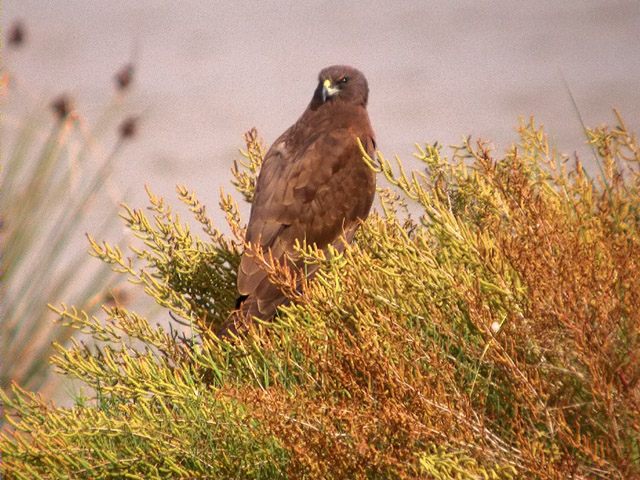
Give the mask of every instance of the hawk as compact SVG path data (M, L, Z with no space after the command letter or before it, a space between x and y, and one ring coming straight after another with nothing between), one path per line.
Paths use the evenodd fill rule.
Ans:
M245 241L261 247L266 254L270 252L274 259L297 268L303 266L293 250L296 241L314 244L323 250L332 245L340 252L351 241L359 225L368 215L375 193L375 173L364 163L357 141L359 137L368 154L374 155L375 139L367 111L368 85L363 73L349 66L336 65L323 69L319 74L318 84L310 103L299 119L275 141L265 156L257 181ZM286 301L283 293L270 282L266 272L251 254L244 252L238 271L237 284L239 293L238 308L231 318L227 328L234 331L253 317L268 319L273 317L278 306Z

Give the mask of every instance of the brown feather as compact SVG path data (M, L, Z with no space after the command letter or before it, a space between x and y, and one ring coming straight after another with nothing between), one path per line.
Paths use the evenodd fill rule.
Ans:
M295 257L293 249L296 240L312 243L325 250L330 243L340 250L344 248L341 238L351 241L359 223L367 217L375 194L375 175L364 162L357 143L359 137L370 156L374 154L375 140L366 109L368 90L363 74L349 67L337 66L323 70L320 75L320 84L309 106L297 122L278 138L266 155L258 179L246 236L247 241L260 246L280 262L287 261L291 266L300 267L300 263ZM247 297L233 321L242 323L252 316L268 319L273 316L277 307L285 301L285 297L268 279L266 273L249 253L242 256L238 274L238 291ZM333 99L324 102L318 97L322 83L327 77L334 83L347 74L350 78L344 87Z

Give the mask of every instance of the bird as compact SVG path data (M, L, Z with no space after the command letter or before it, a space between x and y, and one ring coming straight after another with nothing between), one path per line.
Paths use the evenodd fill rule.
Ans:
M296 241L316 246L326 252L331 245L340 253L351 242L358 227L367 218L373 202L376 186L375 174L363 160L358 138L368 155L373 156L376 148L375 136L367 111L369 88L365 77L358 69L345 65L334 65L321 70L311 101L298 120L276 140L266 153L257 180L245 240L249 244L256 246L277 261L298 269L303 268L303 263L294 252ZM278 287L271 283L264 268L250 252L245 251L241 258L237 274L238 303L223 330L237 332L250 323L253 316L266 321L273 318L279 305L286 303L286 297ZM306 276L312 276L315 269L306 268Z

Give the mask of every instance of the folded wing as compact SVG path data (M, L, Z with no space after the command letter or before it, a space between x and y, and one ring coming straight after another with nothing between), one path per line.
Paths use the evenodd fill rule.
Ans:
M341 238L351 241L359 222L367 217L375 191L375 176L364 162L353 131L347 127L329 131L309 138L307 144L293 148L287 143L288 131L283 134L266 155L257 183L252 210L247 232L247 241L269 250L276 260L300 266L292 249L296 240L314 243L322 249L332 244L342 251L343 246ZM245 308L248 314L264 318L272 317L277 306L285 300L279 289L270 283L264 270L249 253L242 257L238 275L238 288L241 295L248 296ZM374 142L372 134L360 137L368 153L373 154Z

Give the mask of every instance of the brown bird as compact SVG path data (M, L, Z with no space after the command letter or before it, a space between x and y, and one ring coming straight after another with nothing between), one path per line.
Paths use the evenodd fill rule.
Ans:
M366 109L368 98L368 85L363 73L351 67L338 65L323 69L319 75L319 82L308 107L299 119L275 141L265 156L257 183L245 240L261 247L265 253L270 252L274 259L297 268L302 264L293 250L296 240L325 249L331 244L340 252L352 239L360 223L369 213L375 193L375 175L364 162L357 141L358 137L368 153L373 156L375 148L374 135ZM239 307L226 329L236 331L253 316L268 320L273 317L277 307L285 301L283 293L270 282L264 269L253 256L244 252L238 272Z

